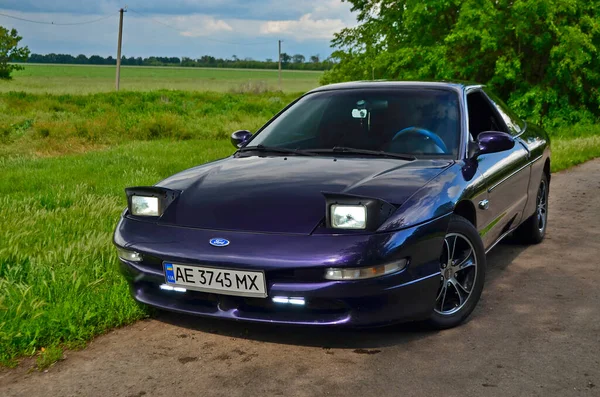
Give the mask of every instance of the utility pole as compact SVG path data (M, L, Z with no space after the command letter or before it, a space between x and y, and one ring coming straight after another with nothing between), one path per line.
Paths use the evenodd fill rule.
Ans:
M278 40L278 51L279 55L278 60L278 72L279 90L282 91L282 72L281 53L281 46L282 40Z
M123 15L126 9L122 8L119 10L120 14L119 26L118 39L118 43L116 69L116 91L119 91L120 83L120 79L121 57L122 40L123 20Z

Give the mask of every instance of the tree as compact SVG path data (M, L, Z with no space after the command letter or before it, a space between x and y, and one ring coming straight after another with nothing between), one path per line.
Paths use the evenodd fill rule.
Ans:
M281 53L281 62L284 64L288 64L292 59L292 57L286 53L284 52L285 53Z
M299 63L303 63L305 62L305 58L304 55L300 54L294 54L292 58L293 62L299 64Z
M1 26L0 27L0 79L10 79L12 71L24 69L19 65L11 64L8 62L23 62L27 61L30 52L27 46L23 47L18 46L22 38L18 33L16 29L9 30Z
M580 0L466 0L429 0L425 3L420 0L347 0L357 14L359 26L344 29L335 35L332 44L336 49L332 56L337 62L331 71L325 74L323 82L329 82L370 78L373 69L377 78L398 79L460 79L488 84L516 110L533 121L553 125L584 121L594 121L600 119L600 22L600 5L598 1Z
M88 62L88 58L83 54L81 54L76 57L76 62L79 64L87 64Z
M97 65L101 65L105 63L105 59L102 57L98 55L93 55L89 57L89 63L92 64Z
M318 54L316 55L314 55L310 56L310 62L314 63L318 63L320 62L320 58Z

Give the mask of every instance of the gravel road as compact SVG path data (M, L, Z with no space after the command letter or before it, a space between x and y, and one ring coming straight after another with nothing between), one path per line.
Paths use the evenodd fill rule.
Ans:
M32 361L26 361L16 370L0 369L0 395L5 396L193 396L338 396L572 396L600 396L600 159L552 176L548 236L541 245L527 247L506 243L498 245L488 256L488 278L481 302L469 322L458 328L441 332L431 332L414 325L359 331L304 328L243 324L164 314L155 319L140 322L97 338L85 350L66 353L66 358L45 372L30 371Z

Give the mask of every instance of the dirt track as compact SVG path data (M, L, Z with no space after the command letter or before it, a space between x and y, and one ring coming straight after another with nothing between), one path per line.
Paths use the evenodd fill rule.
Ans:
M26 364L15 370L0 369L0 396L61 396L74 395L97 396L251 396L258 395L307 396L335 395L346 396L455 396L478 395L505 396L600 396L600 159L552 176L551 188L549 234L542 245L523 247L506 243L498 246L488 256L488 277L482 300L468 323L456 329L440 332L428 332L412 325L367 331L329 330L251 325L169 315L139 323L98 338L84 351L66 353L66 359L50 368L47 373L29 372Z

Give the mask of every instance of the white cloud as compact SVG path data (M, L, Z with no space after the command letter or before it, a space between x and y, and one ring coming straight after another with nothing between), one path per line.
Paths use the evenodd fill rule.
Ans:
M332 17L338 17L342 16L344 20L351 17L350 7L345 3L339 0L318 0L315 4L312 13L315 16L319 18Z
M126 0L130 10L125 15L123 38L123 51L126 56L183 56L196 57L206 54L221 57L230 57L234 54L241 58L250 57L257 59L277 58L277 39L285 39L284 51L295 54L319 54L324 57L331 53L330 42L334 33L348 26L354 26L356 21L348 3L337 0ZM22 44L29 46L32 52L43 54L49 53L94 54L115 56L117 39L118 13L119 0L98 0L92 4L82 0L55 0L51 2L36 0L1 0L0 12L31 20L61 23L68 23L92 21L110 13L111 17L96 23L70 26L45 25L25 22L0 16L0 24L6 27L15 27L24 38ZM7 4L9 9L3 9Z
M342 29L347 25L340 19L314 19L311 12L302 16L297 20L269 21L262 23L260 27L260 33L267 35L280 35L293 36L296 40L315 39L332 39L334 34Z
M185 37L198 37L209 36L217 33L228 32L232 32L234 29L228 23L223 20L214 18L214 17L206 15L191 15L189 16L181 16L169 18L169 24L180 30L181 30L181 35Z

